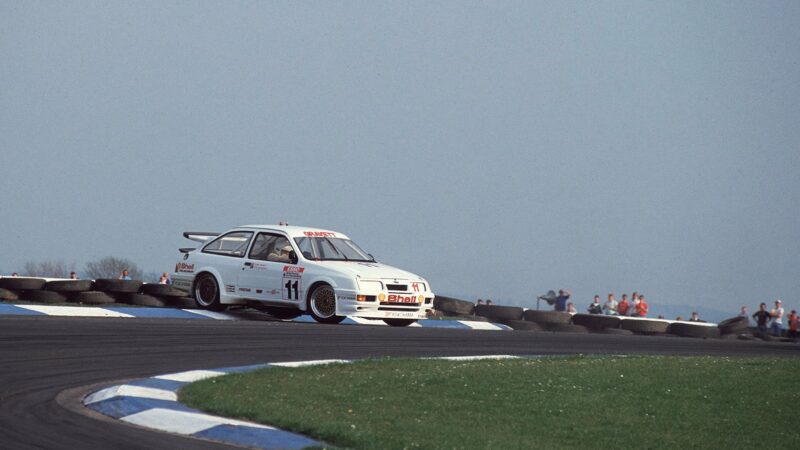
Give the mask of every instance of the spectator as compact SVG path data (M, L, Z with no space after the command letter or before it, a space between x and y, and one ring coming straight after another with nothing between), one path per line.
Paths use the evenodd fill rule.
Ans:
M589 314L602 314L602 307L600 303L600 299L599 295L595 295L594 298L593 302L589 305L588 310Z
M17 277L19 276L17 272L13 272L11 276L12 277Z
M704 322L700 320L699 315L697 312L692 312L689 321L692 322Z
M125 271L124 269L119 277L120 280L132 280L132 279L129 275L129 273L127 269Z
M758 311L752 315L753 319L756 321L758 329L761 333L766 333L767 329L767 323L771 317L769 312L766 309L766 305L763 301L759 307L759 311Z
M680 316L677 316L675 320L678 321L683 321L683 320L682 316L678 315Z
M576 307L575 309L574 303L570 302L567 303L567 308L566 312L572 315L573 315L577 313Z
M617 308L618 314L621 316L627 316L630 308L630 305L628 301L627 294L622 294L622 297L620 302L618 303Z
M798 327L800 320L797 315L796 310L792 310L788 318L788 322L789 328L786 336L792 339L797 339L798 333Z
M493 305L493 303L491 299L487 299L486 301L486 305Z
M771 331L773 335L777 336L781 336L782 332L782 318L784 314L784 308L782 307L782 303L780 299L775 300L775 308L771 312L772 321L771 326Z
M556 298L554 306L554 310L564 312L566 308L567 301L572 294L568 291L562 289L559 290L559 294Z
M70 279L74 280L78 280L79 279L76 272L72 271L70 274Z
M748 317L749 320L749 315L747 309L747 307L743 305L742 307L741 305L739 316L742 317Z
M665 316L663 314L659 314L657 317L657 319L665 319Z
M609 293L607 297L607 301L603 304L603 313L607 315L618 315L618 304L615 299L613 294Z
M631 317L636 315L636 308L639 302L639 295L637 292L633 292L632 295L631 304L629 308L630 313Z
M484 304L483 299L478 298L480 299L477 300L477 304L475 305L482 305Z
M638 303L635 303L634 311L634 315L638 317L646 317L648 310L648 305L645 299L644 295L639 294Z
M162 285L166 285L170 283L168 283L168 279L166 276L162 275L160 278L158 283Z
M163 278L167 281L163 284L171 285L172 283L168 273L167 272L163 272L162 274L162 278Z

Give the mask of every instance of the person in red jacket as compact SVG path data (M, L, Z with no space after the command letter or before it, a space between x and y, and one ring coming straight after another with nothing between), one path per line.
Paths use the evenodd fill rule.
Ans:
M618 303L617 308L618 314L621 316L627 316L629 312L630 305L627 298L627 294L622 294L622 297L620 302Z
M640 317L646 317L648 310L648 305L643 294L639 294L639 301L636 305L634 315Z
M798 326L800 323L800 319L797 315L796 310L792 310L789 316L788 321L789 328L788 330L787 337L794 339L798 338Z

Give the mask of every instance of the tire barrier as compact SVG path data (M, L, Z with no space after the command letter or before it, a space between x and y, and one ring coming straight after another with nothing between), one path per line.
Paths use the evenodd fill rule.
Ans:
M23 291L19 296L20 299L35 302L51 304L63 303L67 303L68 297L64 294L58 292L43 290L32 290L28 291Z
M115 298L111 296L104 292L96 291L86 291L84 292L80 292L75 294L71 297L71 301L77 303L93 305L111 304L116 302Z
M522 320L508 320L503 324L510 326L513 330L536 331L543 331L542 326L533 322Z
M723 335L743 333L748 331L749 319L748 317L737 316L724 320L718 324L719 331Z
M136 293L130 294L119 294L122 298L118 297L117 300L120 301L120 299L125 303L133 305L151 307L166 307L167 305L165 301L152 295Z
M498 321L502 323L512 320L521 320L523 315L523 308L511 306L489 305L477 305L475 308L475 315Z
M188 293L182 290L176 288L170 285L162 284L154 284L151 283L142 285L140 292L147 295L162 297L184 297L188 295Z
M708 325L703 325L687 322L676 322L671 324L668 329L671 334L683 337L708 338L720 338L720 328Z
M3 288L0 288L0 300L6 300L10 301L17 300L18 298L18 292L16 291Z
M669 325L668 321L641 319L627 319L622 321L621 328L631 331L637 334L646 334L667 333Z
M534 310L529 309L523 312L523 318L524 320L541 324L569 324L572 317L569 313L552 311Z
M592 330L611 329L618 328L623 319L617 316L594 314L575 314L572 318L572 323L575 325L579 325L584 326Z
M22 291L29 290L41 290L47 281L45 279L33 278L9 277L0 278L0 288Z
M109 293L138 293L143 285L143 281L133 280L105 279L96 279L94 285L94 290Z
M579 325L568 324L560 323L544 323L539 325L546 331L556 332L579 333L589 333L589 329L583 326Z
M44 290L58 292L83 292L92 290L94 284L94 280L57 280L46 282L43 288Z
M448 297L436 296L434 299L433 305L434 309L442 312L449 316L468 316L472 315L475 309L475 305L471 302Z
M601 329L590 329L590 332L594 333L603 334L626 335L635 335L632 331L619 328L603 328Z

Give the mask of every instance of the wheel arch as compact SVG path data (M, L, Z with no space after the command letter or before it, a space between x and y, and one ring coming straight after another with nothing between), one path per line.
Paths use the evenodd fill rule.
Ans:
M333 288L335 294L335 284L330 280L324 278L315 280L306 290L303 303L302 302L303 311L307 311L310 309L309 306L310 299L312 294L316 288L322 285L328 285Z

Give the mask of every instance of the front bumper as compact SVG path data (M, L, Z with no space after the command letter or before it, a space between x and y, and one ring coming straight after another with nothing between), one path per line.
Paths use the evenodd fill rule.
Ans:
M376 319L385 319L390 318L419 320L427 318L428 314L433 308L434 293L427 292L413 295L417 300L421 298L421 302L412 303L397 301L397 299L406 299L413 294L396 294L383 292L383 302L379 298L381 293L369 293L350 290L336 290L336 314L342 316L349 316ZM396 301L388 301L391 299Z

